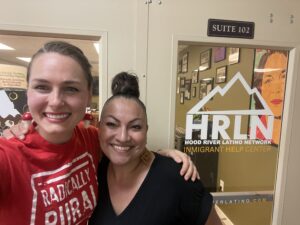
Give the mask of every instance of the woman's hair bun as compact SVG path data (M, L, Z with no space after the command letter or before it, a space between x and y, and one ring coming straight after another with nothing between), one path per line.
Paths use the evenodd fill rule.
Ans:
M139 90L138 77L135 75L126 72L122 72L120 73L119 73L113 78L111 87L113 96L120 95L134 97L139 98L140 94Z

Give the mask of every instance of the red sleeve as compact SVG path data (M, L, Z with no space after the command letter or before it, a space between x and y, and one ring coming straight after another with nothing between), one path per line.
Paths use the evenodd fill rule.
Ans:
M0 201L5 194L9 188L9 179L10 181L9 172L8 161L5 147L9 146L8 145L7 140L0 138Z
M102 156L102 152L100 149L100 144L98 134L98 128L94 126L91 125L87 128L85 128L82 122L77 125L77 126L84 137L86 143L94 157L96 162L99 163Z

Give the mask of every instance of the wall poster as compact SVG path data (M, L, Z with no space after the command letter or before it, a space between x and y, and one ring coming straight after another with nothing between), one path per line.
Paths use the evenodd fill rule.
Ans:
M279 144L282 118L284 99L286 78L288 61L288 52L284 51L260 49L256 49L255 54L254 73L253 75L252 88L257 88L260 93L274 115L273 130L271 143L277 145ZM256 96L253 96L251 102L251 109L261 109L263 108ZM263 124L267 125L267 120L265 116L261 114L260 118ZM257 128L257 138L264 139L261 133Z
M1 107L0 108L0 136L2 136L3 130L8 128L12 126L17 123L20 119L22 114L27 111L27 103L26 90L27 86L26 77L26 68L21 66L9 65L0 64L0 103Z

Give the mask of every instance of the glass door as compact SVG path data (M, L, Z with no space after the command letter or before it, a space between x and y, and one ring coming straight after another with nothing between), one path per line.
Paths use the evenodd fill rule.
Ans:
M249 225L262 225L271 224L272 218L274 194L280 142L283 108L289 51L274 49L248 48L237 46L211 46L185 42L179 42L178 51L176 96L175 135L175 147L190 155L197 166L202 180L206 186L213 194L219 213L228 224Z

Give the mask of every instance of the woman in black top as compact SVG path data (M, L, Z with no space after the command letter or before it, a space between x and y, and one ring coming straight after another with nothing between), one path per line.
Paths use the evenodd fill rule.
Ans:
M179 175L180 165L167 158L146 150L147 134L148 125L147 120L146 109L144 105L139 99L139 94L137 78L135 76L125 73L120 73L113 79L113 96L106 101L103 108L100 121L100 133L99 135L101 147L107 158L102 161L99 167L99 175L102 179L99 184L99 200L89 224L114 225L189 225L212 224L222 224L215 212L212 202L212 197L205 189L200 181L186 181Z

